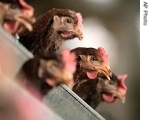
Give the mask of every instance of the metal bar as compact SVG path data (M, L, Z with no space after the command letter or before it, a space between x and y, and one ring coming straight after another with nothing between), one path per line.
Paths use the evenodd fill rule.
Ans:
M14 78L14 77L24 62L30 58L34 56L28 51L20 44L15 41L14 37L9 34L8 33L4 31L4 30L0 25L0 66L4 75L8 76L6 77Z
M22 88L16 83L11 79L7 79L1 76L0 77L0 120L63 120L62 118L51 109L49 108L44 104L38 100Z
M87 104L78 96L69 88L65 85L64 84L59 87L55 89L54 89L48 93L48 94L45 98L46 103L58 113L63 119L68 120L105 120L104 118L93 109Z

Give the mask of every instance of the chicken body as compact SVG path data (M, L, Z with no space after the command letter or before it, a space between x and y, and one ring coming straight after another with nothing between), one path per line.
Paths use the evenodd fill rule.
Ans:
M7 31L13 35L15 35L17 33L21 32L21 31L24 27L28 29L30 31L32 31L32 28L31 23L35 22L35 18L33 17L34 13L34 11L33 7L32 7L26 3L25 2L24 0L0 0L0 26L1 24L3 28Z
M56 52L63 43L67 40L73 39L73 38L77 37L81 40L83 38L82 27L82 18L81 14L76 12L72 10L66 9L54 9L56 8L52 9L46 13L38 17L36 22L33 25L32 23L33 29L32 33L26 30L22 31L19 35L19 41L30 51L36 56L42 56L43 54Z
M103 48L97 48L99 49L91 48L77 48L72 50L77 56L76 61L77 59L77 69L74 75L74 81L75 83L72 90L88 104L93 108L95 109L101 102L104 102L113 103L116 99L117 98L121 99L124 103L125 100L125 96L127 88L126 87L124 83L125 78L128 77L125 75L117 77L115 74L110 72L108 61L108 57L106 52L105 52ZM110 81L109 79L110 77Z

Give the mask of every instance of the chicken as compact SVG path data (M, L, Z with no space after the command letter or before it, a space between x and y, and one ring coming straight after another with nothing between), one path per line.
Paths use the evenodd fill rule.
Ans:
M97 49L93 48L89 48L80 47L76 48L72 50L71 51L75 53L77 57L76 59L77 61L77 70L74 76L75 76L75 83L77 80L77 82L81 80L82 77L86 78L95 79L97 77L98 73L102 76L106 77L106 78L110 79L111 75L111 72L108 59L108 55L104 49L105 48L100 47Z
M33 25L32 23L33 29L34 30L30 32L26 30L22 31L19 35L19 41L30 51L36 56L42 56L43 54L56 52L63 43L67 40L77 37L79 38L79 40L83 39L82 27L83 29L82 20L83 20L81 14L76 12L72 10L66 9L59 9L53 8L53 9L38 17L35 23Z
M37 97L43 96L47 94L48 91L52 89L52 88L61 84L62 83L66 84L68 87L72 88L73 84L74 84L73 79L73 73L75 72L76 68L75 54L74 53L70 53L70 50L66 49L67 50L62 51L62 55L54 54L48 54L42 57L35 57L29 60L22 66L20 71L19 72L16 77L20 84L32 93Z
M7 31L13 35L15 35L17 33L21 32L21 31L24 27L28 29L30 31L32 31L33 27L32 29L31 23L34 23L35 21L35 19L33 15L34 15L34 11L33 7L29 5L23 0L0 0L0 25Z
M119 98L122 102L123 104L125 101L125 97L127 89L126 85L124 84L124 80L125 80L127 76L126 74L117 76L113 73L112 76L111 81L105 78L99 77L98 78L93 80L89 79L87 79L80 83L80 82L74 85L73 87L73 91L80 97L88 104L93 108L96 109L101 102L104 102L113 103Z
M123 102L125 102L125 96L127 89L127 88L124 83L125 78L126 80L127 75L123 75L117 76L113 73L110 72L110 68L108 62L108 56L105 50L102 48L101 47L97 49L93 48L80 48L80 47L72 50L77 56L76 61L77 59L77 67L76 71L74 75L74 83L75 83L72 90L88 104L93 108L95 109L101 102L106 102L111 103L115 102L116 98L122 99L120 100Z

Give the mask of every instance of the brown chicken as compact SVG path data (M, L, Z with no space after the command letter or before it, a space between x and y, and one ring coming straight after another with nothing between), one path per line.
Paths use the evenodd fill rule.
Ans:
M30 31L32 31L32 28L31 23L35 22L35 18L33 17L34 13L34 11L33 7L29 5L23 0L0 0L0 26L1 24L3 28L10 33L14 34L13 35L20 32L24 27L28 29Z
M104 49L104 48L101 47L97 49L93 48L89 48L79 47L80 48L76 48L72 50L71 51L75 53L77 57L76 59L77 61L77 70L75 74L75 82L81 80L80 77L83 78L83 77L87 78L94 79L96 78L98 74L105 77L110 80L111 74L111 72L108 59L108 55Z
M73 84L74 84L73 79L73 73L75 72L76 68L75 53L69 53L71 52L67 49L63 51L61 56L56 54L48 54L42 57L35 57L29 60L24 64L19 72L16 77L24 87L36 96L38 94L39 96L36 97L38 97L47 94L48 91L54 87L59 85L62 83L66 84L68 87L72 88ZM37 93L40 93L40 95L39 94Z
M36 22L31 26L33 26L33 30L34 31L30 32L26 30L22 31L19 35L19 41L30 51L36 56L41 56L46 53L52 53L58 50L61 45L67 40L77 37L81 40L83 38L82 27L83 27L82 22L82 18L81 14L76 12L72 10L66 9L57 9L53 8L53 9L38 17Z
M110 68L108 62L108 56L105 50L102 48L94 49L96 48L79 48L81 47L72 50L77 56L76 61L77 59L77 69L74 75L74 83L75 83L72 90L88 104L93 108L95 109L102 101L105 102L113 103L116 99L117 98L121 99L122 102L126 101L125 100L125 96L127 88L124 83L124 81L127 76L126 75L118 76L115 75L110 72Z

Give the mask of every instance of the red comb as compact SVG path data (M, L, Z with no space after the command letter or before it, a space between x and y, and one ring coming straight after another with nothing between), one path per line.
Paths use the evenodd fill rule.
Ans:
M19 0L20 5L25 9L32 10L33 10L33 7L28 4L23 0Z
M75 54L70 52L70 50L68 49L66 49L62 51L62 59L64 63L64 70L66 71L70 71L68 72L74 73L76 71L76 67Z
M34 9L31 5L27 4L24 0L18 0L20 5L21 5L22 9L24 12L24 14L25 12L27 16L32 17L34 14Z
M125 94L127 90L127 88L124 82L124 81L127 77L127 74L123 74L125 75L118 75L117 77L119 81L119 91L121 91Z
M81 13L76 13L76 15L78 19L78 23L77 24L80 29L81 32L83 28L83 22L82 24L83 20Z
M34 12L34 8L28 4L23 0L18 0L20 5L22 6L22 11L23 9L26 13L27 14L29 15L27 16L33 16Z
M108 55L103 47L99 47L98 50L99 54L101 55L104 62L104 63L109 64L108 57Z

